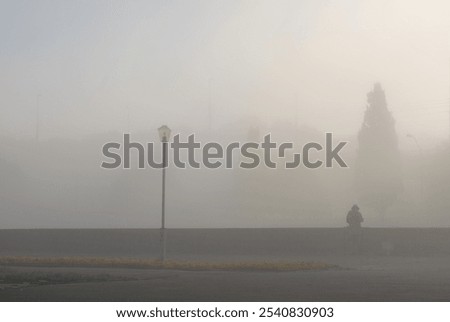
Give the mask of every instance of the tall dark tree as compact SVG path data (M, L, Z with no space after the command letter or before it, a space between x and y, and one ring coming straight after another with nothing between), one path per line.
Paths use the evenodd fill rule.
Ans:
M402 189L402 179L400 153L398 147L398 141L395 129L395 122L387 106L385 94L379 83L376 83L372 91L367 94L367 106L364 117L364 121L358 136L359 146L357 153L356 166L356 185L358 196L360 203L369 207L378 212L383 220L387 210L396 200Z

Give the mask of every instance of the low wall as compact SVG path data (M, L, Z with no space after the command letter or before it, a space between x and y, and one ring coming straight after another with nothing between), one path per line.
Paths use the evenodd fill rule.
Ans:
M334 255L348 253L350 243L347 228L305 228L301 229L171 229L167 231L167 254L188 255L222 255L226 256L237 255L273 256L312 255ZM0 230L0 255L29 256L105 256L128 257L157 256L159 249L159 230L131 229L41 229L37 230ZM378 254L391 253L391 255L410 256L450 255L450 229L414 228L365 228L362 232L362 251L368 254Z

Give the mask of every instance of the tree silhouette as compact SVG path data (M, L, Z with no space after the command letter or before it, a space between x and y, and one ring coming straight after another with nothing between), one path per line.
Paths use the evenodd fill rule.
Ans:
M378 212L383 220L387 209L394 203L402 189L402 180L400 156L395 128L395 122L387 106L385 94L379 83L376 83L372 91L367 94L367 108L365 112L363 123L358 136L359 146L356 159L356 185L359 201L363 204L373 209Z

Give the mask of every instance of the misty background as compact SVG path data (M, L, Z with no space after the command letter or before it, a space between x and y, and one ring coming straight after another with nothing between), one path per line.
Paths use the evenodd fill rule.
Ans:
M270 131L277 140L293 141L297 146L310 141L323 142L324 132L334 132L336 140L349 140L343 157L351 168L276 170L186 170L169 168L167 172L167 224L168 228L214 227L344 227L346 213L353 203L359 203L367 226L424 227L449 227L450 161L449 145L450 71L450 3L443 1L86 1L72 2L40 1L0 1L0 228L159 228L161 205L161 170L102 170L101 145L113 141L121 142L122 133L131 133L132 140L144 143L158 140L157 128L163 124L185 137L193 132L203 142L210 140L221 142L259 140ZM391 133L386 137L375 134L361 136L368 117L368 93L374 91L386 98L388 115L377 133ZM391 192L392 198L367 200L368 196L379 196L376 186ZM392 172L399 176L394 183L386 181L374 182L373 177L392 178ZM363 148L369 146L388 153L375 153ZM375 90L377 81L381 83L381 92Z

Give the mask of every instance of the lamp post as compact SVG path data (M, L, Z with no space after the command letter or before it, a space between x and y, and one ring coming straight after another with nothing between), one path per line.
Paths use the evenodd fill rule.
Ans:
M168 162L167 163L168 155L168 151L167 147L171 132L170 128L164 125L158 129L161 142L162 142L162 211L160 236L161 250L160 256L161 262L164 262L166 254L166 243L165 220L165 172Z
M41 94L38 94L36 97L36 131L35 136L36 142L39 142L40 136L40 102Z

